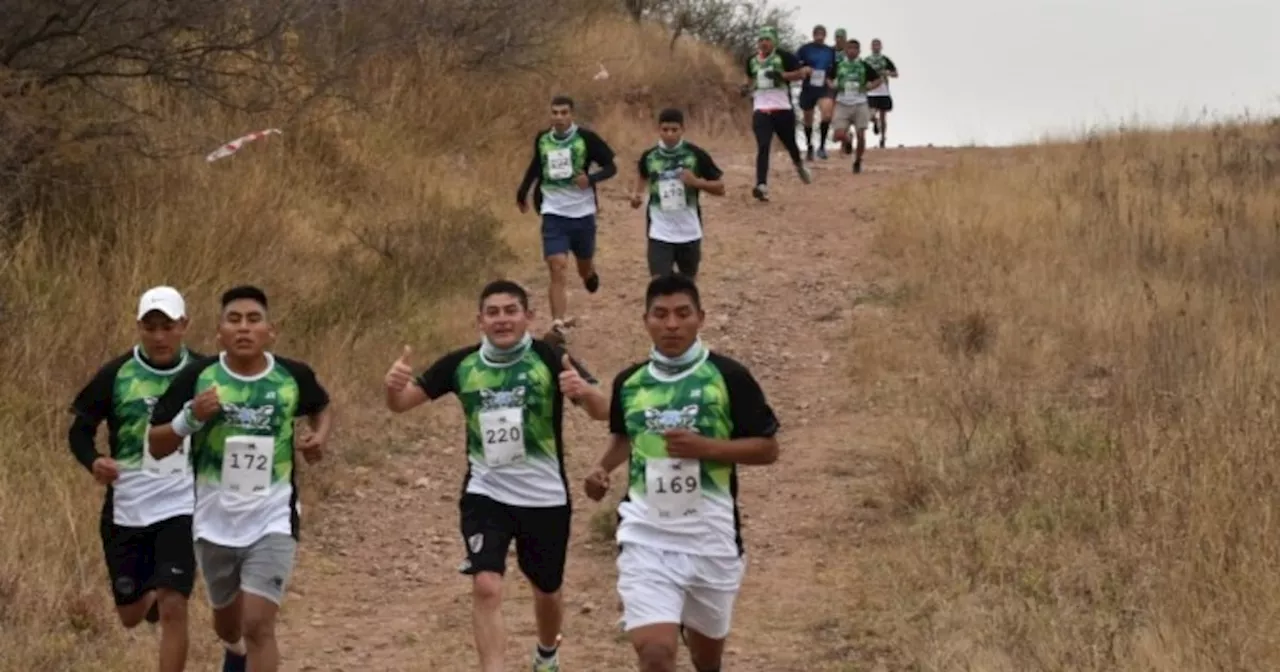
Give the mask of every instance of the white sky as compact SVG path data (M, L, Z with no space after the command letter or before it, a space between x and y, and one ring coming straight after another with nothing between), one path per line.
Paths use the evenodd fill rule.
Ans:
M890 145L1006 144L1039 140L1045 133L1075 133L1093 125L1112 126L1121 123L1161 124L1243 114L1262 116L1280 114L1280 0L881 0L779 0L779 5L795 7L798 26L807 35L817 22L827 26L829 44L837 27L845 27L868 54L871 38L879 37L901 73L892 85L895 108L890 117Z

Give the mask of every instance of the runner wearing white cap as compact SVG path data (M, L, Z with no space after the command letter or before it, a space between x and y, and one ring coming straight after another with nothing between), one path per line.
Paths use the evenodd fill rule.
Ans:
M188 351L183 341L189 323L182 295L173 287L159 286L145 292L140 299L136 314L139 344L106 363L75 398L70 409L74 417L67 436L72 454L106 490L99 524L103 550L119 619L126 628L133 628L144 619L161 625L159 671L176 672L183 670L188 650L187 601L193 587L196 568L192 542L193 478L185 447L164 460L153 459L147 449L147 431L151 408L183 366L201 355ZM103 455L94 447L97 428L104 420L108 426L108 454Z

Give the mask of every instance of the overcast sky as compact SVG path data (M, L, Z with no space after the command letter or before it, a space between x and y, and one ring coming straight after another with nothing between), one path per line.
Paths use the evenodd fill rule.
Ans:
M891 83L895 107L890 119L890 144L1002 144L1037 140L1044 132L1072 132L1093 124L1111 125L1136 119L1162 124L1208 115L1280 114L1280 0L883 0L876 2L841 0L778 0L781 5L795 7L799 26L807 34L817 22L827 26L829 44L838 26L860 41L866 54L872 37L880 37L901 75Z

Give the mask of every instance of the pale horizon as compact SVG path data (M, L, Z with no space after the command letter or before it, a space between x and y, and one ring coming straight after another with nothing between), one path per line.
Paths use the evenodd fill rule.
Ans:
M794 7L797 28L807 36L818 22L827 27L829 44L840 26L869 53L872 38L882 38L885 53L896 62L902 75L891 83L895 108L890 117L889 145L1005 145L1039 141L1046 136L1074 135L1097 126L1167 125L1242 116L1267 119L1280 113L1280 41L1273 38L1280 21L1280 2L1226 0L1216 3L1193 3L1188 0L1072 0L1024 3L1011 0L978 0L966 3L918 0L855 4L833 0L781 0L779 5Z

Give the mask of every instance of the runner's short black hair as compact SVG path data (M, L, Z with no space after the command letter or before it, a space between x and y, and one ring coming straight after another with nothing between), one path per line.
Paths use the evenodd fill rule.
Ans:
M486 299L493 295L504 294L515 297L526 312L529 308L529 299L527 291L518 283L508 280L503 279L489 282L482 290L479 300L480 309L483 309L483 305Z
M680 273L674 273L656 277L649 283L646 293L646 313L651 308L655 299L660 297L684 294L690 297L695 308L701 311L700 294L694 280Z
M847 44L852 44L860 47L860 42L856 39L847 39Z
M568 106L570 110L574 110L575 106L574 100L570 97L566 95L557 95L552 98L551 103L552 106Z
M812 32L816 32L820 30L824 32L825 34L826 30L825 25L819 24L815 26L814 27L812 31Z
M232 302L243 299L247 299L252 300L260 304L264 310L268 309L268 300L265 292L261 289L252 285L240 285L227 290L222 295L220 301L223 310Z
M674 123L683 126L685 119L682 111L675 108L666 108L659 113L658 120L658 124Z

